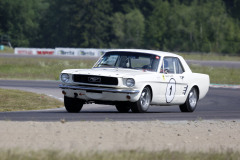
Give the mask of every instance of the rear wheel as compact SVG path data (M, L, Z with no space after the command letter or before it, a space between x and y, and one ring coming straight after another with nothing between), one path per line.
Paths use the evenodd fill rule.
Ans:
M145 87L142 92L140 97L138 101L131 104L131 108L132 112L136 113L140 113L147 112L148 109L150 105L151 101L151 97L152 97L150 88L149 87Z
M192 112L196 109L198 98L198 93L196 88L192 88L189 93L187 99L185 103L179 106L179 107L182 113L183 112Z
M76 113L80 112L81 108L82 109L84 102L85 101L76 98L72 98L64 96L64 103L66 110L70 113Z
M121 113L128 113L130 109L130 104L128 103L118 103L120 104L116 104L116 109Z

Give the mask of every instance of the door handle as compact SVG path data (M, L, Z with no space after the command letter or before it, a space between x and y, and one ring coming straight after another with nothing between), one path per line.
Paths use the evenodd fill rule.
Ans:
M181 79L185 78L183 77L185 76L180 76Z

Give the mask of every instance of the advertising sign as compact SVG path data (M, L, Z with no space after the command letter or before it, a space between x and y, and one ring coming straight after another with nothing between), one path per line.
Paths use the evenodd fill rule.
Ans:
M38 55L54 55L55 49L36 49L37 51L36 50L37 54Z
M99 57L108 50L106 49L99 49L83 48L55 48L55 55L64 55L79 56L84 56L95 57Z
M32 48L15 48L14 52L15 54L26 55L36 55L36 49Z
M14 54L27 55L54 55L71 56L77 56L94 57L99 57L107 51L109 49L103 49L85 48L57 48L53 49L43 48L15 48Z
M76 50L75 48L55 48L55 55L62 55L75 56L77 51Z

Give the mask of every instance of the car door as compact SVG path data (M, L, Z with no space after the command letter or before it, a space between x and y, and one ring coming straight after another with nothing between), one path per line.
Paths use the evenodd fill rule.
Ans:
M171 104L180 104L184 102L186 100L184 99L187 89L186 78L184 74L184 69L180 61L177 57L164 57L161 69L162 76L164 81L165 81L165 85L162 85L166 88L165 93L165 103L170 105Z

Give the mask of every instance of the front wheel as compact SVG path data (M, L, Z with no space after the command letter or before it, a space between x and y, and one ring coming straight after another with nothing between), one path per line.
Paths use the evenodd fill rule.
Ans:
M143 90L139 99L137 102L132 103L131 108L132 112L136 113L140 113L147 112L148 109L150 105L151 101L151 97L152 97L150 88L149 87L145 87Z
M84 102L81 100L76 98L72 98L64 96L64 103L66 110L70 113L76 113L80 112L81 108L82 109Z
M182 113L183 112L192 112L196 109L198 98L198 93L196 88L192 88L189 93L187 99L185 103L179 106L179 107Z

